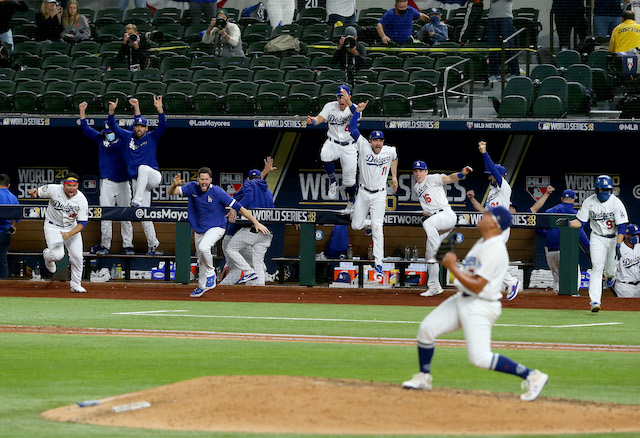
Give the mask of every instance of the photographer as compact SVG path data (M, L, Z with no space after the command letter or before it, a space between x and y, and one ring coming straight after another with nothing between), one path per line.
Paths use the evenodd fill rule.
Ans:
M35 41L59 41L64 30L62 22L63 9L59 1L53 0L46 0L42 2L39 12L35 14L35 21L37 29Z
M244 55L241 38L241 30L236 24L229 22L228 15L224 9L220 9L217 14L215 19L212 19L208 28L204 33L202 37L203 43L215 44L215 55L223 58L232 57L244 57Z
M358 35L356 30L353 26L349 26L344 29L344 34L340 39L333 58L337 66L347 72L347 79L348 83L353 84L355 75L365 64L367 57L367 53L365 45L358 41Z
M125 33L123 38L122 45L116 58L121 61L126 61L132 71L138 71L147 68L149 63L149 51L150 45L146 37L138 33L136 24L127 24L125 28Z

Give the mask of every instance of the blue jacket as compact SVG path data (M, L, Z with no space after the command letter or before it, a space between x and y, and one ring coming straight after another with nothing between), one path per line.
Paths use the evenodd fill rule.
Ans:
M244 180L242 188L233 195L234 199L240 202L246 209L250 210L254 208L274 208L273 195L269 189L266 181L260 178L248 179L248 178ZM230 235L234 235L238 229L248 224L229 223L227 226L226 234Z
M560 250L560 230L557 228L551 228L549 229L536 229L537 233L545 236L545 246L551 251ZM576 212L573 204L563 202L546 210L545 213L564 214L575 214ZM583 228L580 228L579 233L580 244L588 251L590 242Z
M0 205L19 205L19 202L16 196L7 188L2 188L0 191ZM5 233L8 231L11 225L11 219L0 219L0 232ZM18 222L17 218L15 222Z
M89 126L87 119L81 119L81 129L84 135L93 141L98 147L98 160L100 177L108 179L115 182L123 182L128 180L129 178L124 157L124 141L118 137L112 142L107 141L104 137L102 133Z

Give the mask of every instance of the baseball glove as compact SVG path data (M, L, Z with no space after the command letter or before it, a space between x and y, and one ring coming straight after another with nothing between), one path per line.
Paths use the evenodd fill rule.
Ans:
M447 253L454 251L458 233L452 233L442 241L436 253L435 257L438 262L441 262Z

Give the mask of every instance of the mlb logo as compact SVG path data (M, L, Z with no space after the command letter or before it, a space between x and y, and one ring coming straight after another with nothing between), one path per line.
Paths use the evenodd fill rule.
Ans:
M229 195L233 195L242 188L243 181L243 177L242 173L220 173L220 185Z

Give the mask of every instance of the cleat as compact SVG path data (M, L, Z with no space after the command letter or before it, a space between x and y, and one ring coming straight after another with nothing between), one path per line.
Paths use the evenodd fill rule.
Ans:
M256 280L258 277L256 273L254 271L253 273L244 275L241 279L236 282L236 284L244 284L250 281Z
M507 293L506 298L508 300L513 300L517 296L520 283L519 281L516 281L509 289Z
M55 273L57 269L57 264L53 261L48 261L47 258L48 253L49 255L50 250L46 247L43 251L43 255L45 263L45 266L50 273Z
M212 276L208 277L207 276L206 282L205 291L216 287L216 276L215 272Z
M432 390L432 376L428 373L424 373L420 372L420 373L413 375L412 379L402 383L402 387L406 389L423 390Z
M133 247L128 247L124 248L124 253L127 255L134 255L135 253L135 251Z
M74 293L87 293L87 290L81 286L79 285L77 286L72 286L71 288L71 292Z
M163 251L159 250L157 250L157 246L153 246L155 247L149 247L147 252L146 255L163 255Z
M533 401L538 398L543 388L547 383L549 379L548 375L537 370L533 370L522 383L522 388L527 390L525 393L521 395L521 400L526 401Z
M372 234L372 229L371 227L367 227L365 230L365 235L367 236L371 236Z
M375 265L374 268L375 273L374 274L374 280L378 282L382 281L384 277L382 265Z
M334 181L330 183L328 191L328 198L331 200L336 200L338 197L338 186L337 181Z
M105 247L102 247L96 251L95 254L98 255L105 255L109 254L110 250L109 249Z
M131 207L139 208L142 206L139 203L135 202L132 201L130 204Z
M600 311L601 309L601 305L598 303L591 303L591 309L590 307L591 312L596 313Z
M350 200L347 204L345 209L343 210L342 211L343 214L352 214L354 210L354 203L351 201Z
M199 287L196 287L192 292L190 295L190 297L201 297L205 292L205 290Z
M609 277L605 279L607 280L603 280L603 289L611 289L615 282L615 280L613 277Z
M439 288L430 288L426 291L421 293L420 296L427 297L429 297L441 294L443 292L443 288L441 287L437 287Z

